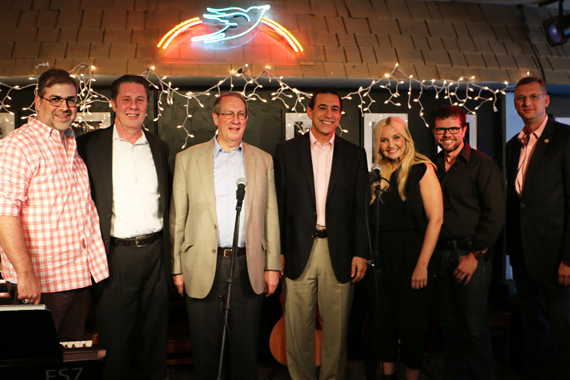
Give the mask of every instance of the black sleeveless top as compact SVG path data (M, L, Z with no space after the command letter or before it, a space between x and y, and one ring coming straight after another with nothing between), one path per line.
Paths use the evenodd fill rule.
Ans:
M381 195L381 200L379 206L380 213L379 226L381 231L410 230L418 230L422 237L427 225L427 220L420 191L419 182L423 177L427 169L426 164L422 163L412 166L406 184L406 201L401 200L398 190L398 183L397 181L399 169L393 172L390 178L390 188ZM370 206L370 224L375 229L377 221L377 206L378 199Z

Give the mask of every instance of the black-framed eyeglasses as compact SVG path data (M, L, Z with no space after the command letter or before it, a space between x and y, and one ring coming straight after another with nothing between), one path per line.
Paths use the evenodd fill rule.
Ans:
M223 116L225 119L230 120L232 120L237 114L238 119L240 120L244 120L248 118L248 116L246 113L240 112L236 113L232 111L228 111L226 112L221 112L217 115Z
M436 134L439 135L444 135L446 131L448 131L452 134L457 134L463 128L457 127L451 127L449 128L434 128Z
M46 98L42 96L39 97L49 102L50 105L54 107L59 107L63 104L64 100L69 108L78 106L77 105L77 98L73 97L65 98L55 96L51 98Z

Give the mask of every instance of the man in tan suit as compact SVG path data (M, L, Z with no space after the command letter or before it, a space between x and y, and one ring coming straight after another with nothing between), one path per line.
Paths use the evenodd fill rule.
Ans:
M274 292L279 282L280 261L279 228L273 162L269 154L242 141L248 116L246 100L238 93L230 92L222 95L215 100L212 116L219 133L211 140L178 153L176 159L170 220L174 282L180 294L186 293L195 367L199 379L216 379L223 326L220 295L225 295L236 216L236 180L244 176L247 180L246 195L240 217L239 250L235 263L231 303L229 351L233 379L257 379L256 361L259 320L264 291L267 297Z

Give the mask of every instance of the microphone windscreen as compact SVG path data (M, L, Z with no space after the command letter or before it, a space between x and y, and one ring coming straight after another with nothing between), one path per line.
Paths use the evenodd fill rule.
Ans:
M240 185L247 186L247 179L243 177L241 177L237 179L236 184L239 188Z

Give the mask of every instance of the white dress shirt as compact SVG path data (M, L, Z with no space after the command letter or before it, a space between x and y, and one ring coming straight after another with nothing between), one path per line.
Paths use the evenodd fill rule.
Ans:
M145 134L141 132L141 137L133 144L120 138L115 125L113 125L113 163L112 167L113 191L113 212L111 220L111 236L119 238L130 238L161 231L163 224L162 217L159 207L158 177L151 150Z

